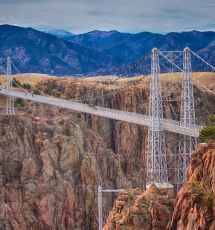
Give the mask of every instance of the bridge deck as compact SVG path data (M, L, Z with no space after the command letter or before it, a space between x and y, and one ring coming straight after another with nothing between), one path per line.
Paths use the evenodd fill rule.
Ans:
M63 108L77 111L108 118L124 121L145 126L151 127L150 116L140 114L123 111L96 106L96 110L92 109L86 104L79 103L61 99L57 98L49 97L38 95L34 95L27 93L16 91L10 91L6 89L1 89L0 94L14 96L12 97L17 97L33 101L56 106ZM162 119L162 122L160 126L162 130L170 131L175 133L184 134L195 137L199 136L199 130L203 127L196 125L192 128L184 126L180 126L180 122L168 119Z

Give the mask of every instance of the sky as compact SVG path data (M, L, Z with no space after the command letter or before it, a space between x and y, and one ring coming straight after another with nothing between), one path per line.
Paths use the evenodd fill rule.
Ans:
M31 27L43 31L47 31L55 29L64 29L73 33L79 34L95 30L100 30L104 31L117 30L121 32L125 32L136 33L146 31L160 33L164 34L170 32L177 32L194 30L207 31L215 31L215 5L214 1L190 0L104 0L0 0L0 24L9 24L24 27Z

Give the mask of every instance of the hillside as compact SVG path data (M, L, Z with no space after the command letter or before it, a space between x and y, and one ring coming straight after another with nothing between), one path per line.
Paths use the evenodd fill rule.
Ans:
M66 38L66 40L82 45L86 47L105 52L108 54L112 55L120 60L122 65L121 70L126 66L122 64L130 63L130 65L136 61L140 60L142 57L155 47L156 47L160 50L182 50L186 47L188 47L195 52L202 56L205 60L210 62L213 65L215 65L215 41L215 32L205 32L195 31L176 33L169 33L165 35L147 32L142 32L137 34L121 33L117 31L112 31L108 32L95 30L95 31L90 32ZM198 71L200 67L207 71L206 65L202 65L200 61L194 58L195 62L193 66L194 71ZM139 71L138 72L144 71L144 67L149 67L150 61L148 61L138 67Z
M33 29L7 25L0 25L0 48L1 58L10 57L21 73L42 73L54 75L86 74L90 72L98 71L100 69L109 68L116 64L115 60L112 56L105 53L90 49L74 43L66 41L50 34L44 33Z
M0 49L1 57L10 57L21 73L40 73L61 76L65 76L79 74L94 76L99 75L118 75L123 73L130 67L138 61L149 52L152 48L156 47L162 50L172 50L172 40L174 50L182 50L187 46L196 52L208 62L215 66L215 32L202 32L196 31L177 33L169 33L165 35L146 32L136 34L122 33L115 31L95 31L66 38L59 38L53 35L35 30L31 28L25 28L7 25L0 25ZM150 57L131 72L131 76L145 74L150 72ZM205 70L209 71L212 70L200 61L194 58L192 63L193 71Z

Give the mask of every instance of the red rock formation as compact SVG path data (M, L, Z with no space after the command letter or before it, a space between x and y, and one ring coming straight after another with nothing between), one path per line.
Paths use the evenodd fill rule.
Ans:
M115 154L110 150L106 148L106 145L99 135L92 131L87 129L84 124L76 117L70 118L64 117L64 125L58 124L61 118L56 117L51 124L42 118L38 120L31 116L8 116L0 115L0 132L1 136L0 141L0 229L30 230L56 229L60 230L81 229L97 229L98 218L97 207L97 192L98 184L95 157L99 163L100 175L103 188L122 188L131 186L129 181L125 178L120 168L120 164ZM106 206L103 213L107 213L112 206L111 200L108 197L104 199ZM69 130L69 136L63 134L67 127ZM91 149L88 143L84 136L88 137Z
M215 142L209 144L199 144L196 149L196 150L192 152L191 158L191 162L187 171L187 177L186 182L182 188L179 192L175 200L174 211L172 219L168 226L167 230L215 230L215 222L214 218L215 210L214 204L215 196Z
M34 230L43 229L97 229L97 189L95 156L99 165L104 188L142 187L144 175L139 174L140 168L144 168L146 146L147 142L146 133L148 128L109 119L81 114L67 110L59 109L25 101L23 106L17 105L18 109L25 113L32 114L41 118L38 122L31 116L0 116L0 165L2 172L0 176L0 229L30 229ZM102 98L98 100L98 105L129 111L148 114L148 102L149 90L147 86L140 85L121 92L111 97ZM59 80L47 81L40 84L41 89L52 88L53 94L60 92L62 98L69 98L83 95L92 91L94 85L63 80L59 77ZM207 95L196 92L206 102L202 105L197 99L197 110L201 115L203 121L205 117L205 112L210 113L211 109L210 103L214 103L214 99L207 103ZM104 215L107 215L113 204L114 196L110 195L104 198ZM165 112L167 118L177 118L178 110L167 104ZM65 127L69 127L69 136L65 135ZM59 121L65 119L65 125L59 125ZM44 117L51 119L53 124L47 122ZM91 149L83 135L83 132L89 141ZM35 110L30 105L36 105Z
M173 201L169 198L164 190L160 188L158 188L153 184L145 191L147 192L143 193L139 190L129 190L117 198L114 205L113 209L110 213L106 224L102 230L165 230L169 221L171 218L173 210Z

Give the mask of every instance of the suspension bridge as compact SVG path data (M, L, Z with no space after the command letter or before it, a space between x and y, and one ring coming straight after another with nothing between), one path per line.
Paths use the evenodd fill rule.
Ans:
M14 90L12 86L13 82L11 72L11 60L7 57L7 69L5 73L7 76L7 84L0 87L0 94L6 95L6 109L0 113L11 114L15 114L14 103L14 98L16 97L63 108L99 116L140 125L147 126L148 128L147 172L147 184L154 182L158 184L168 186L172 183L177 185L177 189L180 189L186 178L186 172L190 159L190 155L196 143L199 132L203 127L196 124L194 103L193 84L191 61L191 53L202 61L214 70L215 68L200 57L188 48L186 48L182 51L176 51L176 55L173 56L174 51L168 52L162 52L155 48L146 55L126 72L116 79L112 81L113 83L124 76L151 55L150 101L149 102L149 115L140 114L96 106L96 109L91 109L88 105L83 103L86 101L88 102L97 99L93 94L85 95L81 97L75 98L70 101L52 97L41 92L41 95L35 95L18 86L23 92ZM181 96L180 121L173 120L164 118L163 113L163 101L161 85L160 71L161 67L167 64L171 64L171 68L168 73L178 72L182 72L181 89ZM167 154L165 136L165 131L172 132L180 134L178 152L169 156ZM98 195L99 215L99 230L102 230L102 192L122 192L122 190L103 190L99 183ZM114 92L108 93L109 95L116 93L140 82L145 76L126 86L121 88ZM202 87L215 95L215 93L196 80L197 83ZM181 67L179 63L178 58L182 55ZM108 85L98 89L100 91L109 86ZM161 65L160 58L166 60Z

